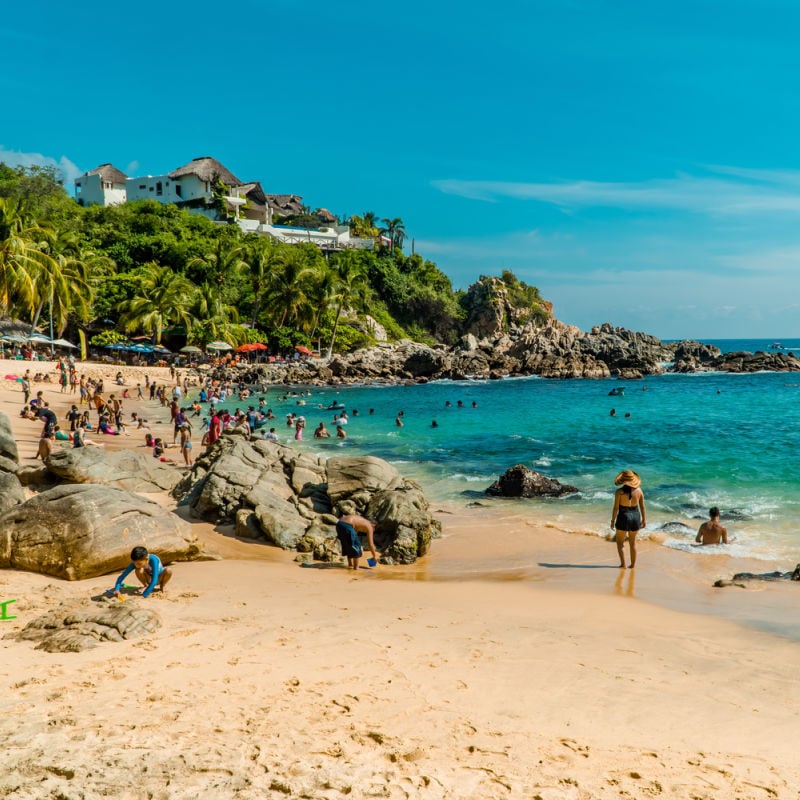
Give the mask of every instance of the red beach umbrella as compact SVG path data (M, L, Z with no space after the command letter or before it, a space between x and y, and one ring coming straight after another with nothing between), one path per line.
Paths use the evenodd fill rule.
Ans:
M311 355L312 351L308 348L302 345L295 346L295 350L300 353L306 355Z
M264 351L269 350L268 346L259 342L254 343L248 343L240 346L236 348L236 352L243 352Z

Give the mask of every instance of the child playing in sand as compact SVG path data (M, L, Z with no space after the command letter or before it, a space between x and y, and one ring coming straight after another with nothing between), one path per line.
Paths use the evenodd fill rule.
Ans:
M157 586L163 593L172 575L172 570L168 567L164 567L159 557L149 553L145 546L135 546L131 552L131 564L119 575L114 588L115 595L119 596L125 579L131 572L135 571L136 576L145 588L141 595L147 599Z

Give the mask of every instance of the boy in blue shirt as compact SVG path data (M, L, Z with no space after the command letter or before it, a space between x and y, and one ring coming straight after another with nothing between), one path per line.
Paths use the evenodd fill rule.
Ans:
M114 594L119 595L123 586L124 580L130 573L134 571L141 584L146 587L142 593L142 598L147 598L157 587L164 591L166 585L173 575L170 567L164 567L159 557L154 554L149 554L147 549L143 546L135 546L131 552L131 562L118 578L114 588Z

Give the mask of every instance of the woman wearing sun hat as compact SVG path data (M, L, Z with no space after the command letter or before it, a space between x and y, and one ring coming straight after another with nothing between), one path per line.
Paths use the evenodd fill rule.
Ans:
M614 482L616 486L620 487L615 493L611 524L616 533L616 545L620 560L620 568L625 568L624 551L624 542L627 535L630 551L630 568L635 567L636 557L636 536L638 531L646 526L646 513L644 495L641 489L641 479L633 470L625 469L617 475Z

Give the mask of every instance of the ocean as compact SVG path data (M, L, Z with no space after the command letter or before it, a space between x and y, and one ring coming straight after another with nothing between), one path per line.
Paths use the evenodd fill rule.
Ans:
M461 508L473 503L501 505L512 503L515 513L530 513L565 531L607 536L616 474L626 467L640 473L648 507L648 526L642 535L669 547L693 553L719 551L719 547L694 547L694 533L712 505L718 505L733 541L725 551L730 555L796 563L800 549L798 473L800 374L784 373L733 374L705 373L691 375L662 375L640 380L551 380L532 377L492 381L445 381L405 386L363 386L334 389L312 387L310 396L299 399L273 387L266 396L282 441L319 455L370 454L387 460L406 476L419 482L432 502ZM484 490L508 468L520 463L579 489L576 494L557 499L504 500L486 497ZM333 412L324 408L334 401L344 403L350 417L347 440L314 440L312 431L321 420L334 433ZM775 340L705 340L725 351L769 349ZM284 418L291 410L306 417L305 440L297 444ZM782 340L783 348L800 350L800 340ZM616 387L624 387L624 395L609 396ZM400 410L404 426L394 424ZM229 409L247 403L225 403Z

